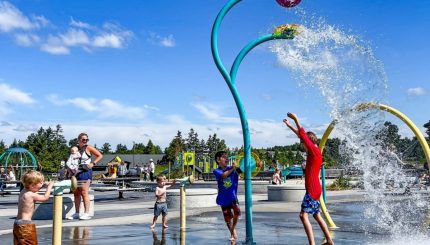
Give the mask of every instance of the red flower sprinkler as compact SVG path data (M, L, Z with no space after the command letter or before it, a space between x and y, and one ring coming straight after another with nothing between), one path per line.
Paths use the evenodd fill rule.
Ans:
M297 5L302 1L300 0L276 0L277 3L283 7L289 8L293 7Z

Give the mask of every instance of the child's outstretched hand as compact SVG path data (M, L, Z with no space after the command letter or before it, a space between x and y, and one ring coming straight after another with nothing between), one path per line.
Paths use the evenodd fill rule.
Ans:
M47 188L52 188L54 184L54 182L52 181L48 181L50 182L45 182L43 186L45 186Z
M292 126L288 119L283 119L283 122L288 126Z
M238 168L238 166L236 160L233 160L232 163L232 167L234 168Z
M297 116L293 113L289 112L287 114L288 117L294 120L297 120Z

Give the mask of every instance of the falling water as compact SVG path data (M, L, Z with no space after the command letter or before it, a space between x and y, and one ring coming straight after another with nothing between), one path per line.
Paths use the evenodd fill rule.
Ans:
M299 83L303 87L309 86L317 88L325 99L330 112L330 117L338 122L334 130L346 141L341 150L342 162L348 170L359 170L363 180L363 187L366 191L369 203L363 215L365 219L372 222L364 222L363 228L370 237L373 232L387 234L393 238L389 244L410 242L414 243L421 239L425 239L427 227L424 223L426 210L426 203L419 193L415 192L409 195L392 195L396 193L404 193L414 180L407 176L401 168L403 164L397 157L395 149L391 146L387 146L377 136L384 126L385 116L380 110L372 109L357 111L351 109L362 103L385 103L388 85L387 79L382 63L375 57L371 48L358 38L352 35L348 35L336 28L327 24L322 19L315 21L307 21L307 27L301 28L300 33L294 40L284 40L276 41L270 48L277 56L279 63L286 68Z

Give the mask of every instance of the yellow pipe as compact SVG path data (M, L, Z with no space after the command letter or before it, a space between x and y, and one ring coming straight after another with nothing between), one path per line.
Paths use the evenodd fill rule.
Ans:
M185 188L182 184L181 186L180 189L180 229L181 231L186 229L186 195Z
M54 196L53 221L53 227L52 244L55 245L61 245L62 235L62 213L63 199L62 195L56 195Z
M416 125L405 115L399 111L387 105L382 104L368 103L363 103L352 109L355 111L362 111L368 109L379 109L383 111L386 111L397 117L405 123L412 131L416 137L420 144L423 149L427 162L430 162L430 149L423 135ZM328 127L323 135L319 145L322 154L325 145L330 134L334 128L336 123L335 119ZM321 197L320 199L322 211L328 223L330 229L338 228L333 221L330 216L325 205L323 198Z

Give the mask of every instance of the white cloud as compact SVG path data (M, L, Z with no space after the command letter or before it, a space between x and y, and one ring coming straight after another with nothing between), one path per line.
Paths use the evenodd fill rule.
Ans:
M145 103L144 108L147 109L156 111L160 111L160 109L158 107L147 105Z
M61 34L59 35L61 39L63 44L66 46L71 46L88 45L90 42L88 35L82 30L71 28L65 34Z
M422 96L427 94L425 93L427 93L425 89L421 87L414 87L416 88L411 88L407 89L407 94L410 96Z
M34 16L27 17L21 11L11 4L7 2L0 2L0 32L12 32L16 43L21 46L28 47L39 45L40 50L55 55L66 55L71 53L71 47L79 47L88 52L92 52L94 49L109 48L117 49L124 48L129 40L133 37L133 32L125 29L118 25L113 23L104 23L101 27L93 26L91 24L79 21L72 18L69 23L69 29L65 31L61 31L55 34L51 33L46 36L35 32L40 28L49 26L50 21L42 16ZM172 37L168 37L162 39L162 45L169 46L174 45L174 41Z
M72 17L69 24L72 27L76 27L80 29L94 29L96 28L91 25L87 23L79 21L75 21Z
M148 41L153 44L158 45L164 47L171 48L176 46L176 42L172 34L171 34L166 37L164 37L152 32L150 32Z
M191 105L195 108L207 119L213 122L220 123L235 123L240 122L239 118L229 117L222 116L221 111L223 110L217 106L212 104L200 102L192 102Z
M27 105L36 103L36 102L31 96L29 93L26 93L10 86L9 85L4 83L0 83L0 116L4 116L12 112L13 105L16 104L25 104Z
M12 124L6 121L1 121L0 124L0 126L11 126Z
M12 130L16 131L23 132L28 132L33 133L31 132L36 132L39 128L38 126L34 124L24 125L20 124L22 125L18 125L18 126Z
M18 45L28 47L32 46L39 43L40 41L40 37L34 34L16 34L15 37L15 41Z
M41 50L51 54L58 55L62 55L69 54L70 52L69 48L65 46L61 38L53 36L49 36L47 42L43 44L42 45L40 48Z
M59 106L63 106L72 105L85 111L94 113L100 118L116 118L133 119L131 120L145 118L146 112L145 108L143 108L132 106L127 106L120 103L116 101L109 99L104 99L100 100L93 98L83 98L79 97L67 99L61 99L57 94L52 94L47 96L47 100L54 105Z
M0 98L0 102L5 102L13 104L13 103L24 104L32 104L36 102L31 96L31 94L27 93L24 92L12 87L7 84L1 82L0 87L0 94L1 94Z
M9 32L17 29L22 30L28 30L32 29L36 27L36 25L31 22L29 18L22 14L23 13L16 8L16 7L9 3L4 1L5 2L0 2L0 31L5 32Z
M70 47L79 47L88 52L92 52L93 49L108 48L120 49L125 47L127 42L133 37L133 32L124 29L117 25L109 23L105 23L101 29L93 27L88 24L72 20L71 25L72 27L67 32L49 36L47 40L42 46L42 50L49 53L59 55L70 54ZM80 26L84 28L77 28Z

